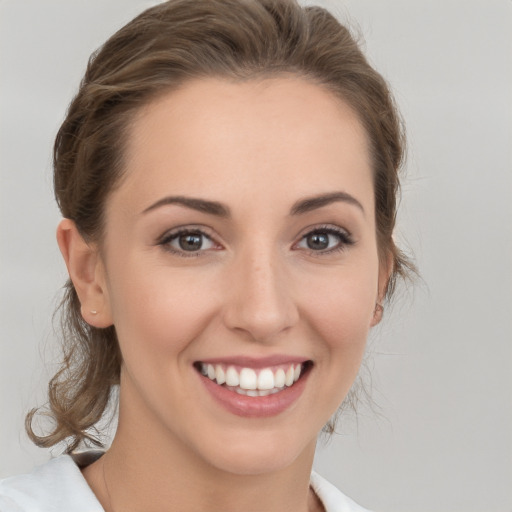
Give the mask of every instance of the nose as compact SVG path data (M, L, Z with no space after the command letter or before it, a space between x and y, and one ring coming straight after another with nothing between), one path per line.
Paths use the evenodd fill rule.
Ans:
M294 326L299 321L299 312L294 298L292 282L282 264L270 254L262 253L242 256L235 261L229 270L228 286L230 289L228 294L229 298L225 305L224 322L229 329L245 333L250 340L271 344L275 342L280 334Z

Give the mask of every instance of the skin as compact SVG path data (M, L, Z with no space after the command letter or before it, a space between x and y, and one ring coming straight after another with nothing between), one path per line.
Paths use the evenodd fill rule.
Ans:
M369 329L381 319L375 303L381 301L390 270L379 264L374 217L374 194L366 134L353 110L318 85L298 77L283 77L238 83L212 79L191 82L143 107L133 124L127 146L125 178L106 203L105 239L101 248L84 243L71 220L63 220L58 229L58 241L81 301L84 320L99 328L115 324L123 357L119 425L112 447L101 459L84 470L84 475L106 510L129 511L307 511L323 509L308 487L317 434L342 402L358 372ZM219 406L206 391L193 365L194 361L232 356L261 357L279 354L313 361L303 393L293 405L278 415L261 418L242 418ZM165 234L181 225L204 231L203 250L184 254L176 239L164 246L160 242ZM194 197L221 203L231 212L229 218L203 212L178 204L165 204L146 210L168 196ZM299 200L337 192L348 194L355 200L337 199L299 214L290 214ZM309 249L307 233L325 232L326 226L350 234L350 244L331 234L327 250Z

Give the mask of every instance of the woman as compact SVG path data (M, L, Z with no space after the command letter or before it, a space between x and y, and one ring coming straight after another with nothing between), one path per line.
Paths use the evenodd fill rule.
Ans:
M54 144L55 192L63 217L56 236L70 276L63 305L65 336L65 364L50 384L50 409L56 428L41 437L32 432L33 411L27 418L27 431L38 445L48 447L67 440L69 454L83 444L100 444L93 431L119 384L119 426L109 451L61 456L29 474L0 482L0 510L152 511L237 510L351 511L364 510L311 471L317 434L334 427L329 420L346 398L359 369L368 332L382 317L384 300L391 295L397 277L405 275L409 265L392 240L399 172L403 151L401 127L386 83L367 63L348 31L322 8L303 8L290 0L172 0L147 10L119 31L93 57Z

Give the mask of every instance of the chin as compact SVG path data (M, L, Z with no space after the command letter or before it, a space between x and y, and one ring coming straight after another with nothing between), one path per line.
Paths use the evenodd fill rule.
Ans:
M288 432L273 433L268 431L254 433L248 432L241 432L237 435L229 436L229 441L219 440L214 449L209 455L211 465L224 472L240 475L259 475L280 472L293 465L296 460L305 456L310 457L312 463L316 441L316 433L312 438L300 439L295 436L290 436Z

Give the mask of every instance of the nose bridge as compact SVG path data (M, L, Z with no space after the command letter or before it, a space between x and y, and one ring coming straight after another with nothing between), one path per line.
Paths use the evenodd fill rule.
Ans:
M232 290L226 309L226 321L229 328L247 332L253 340L270 342L280 333L295 324L298 319L298 312L293 296L291 285L285 266L276 249L268 244L258 244L258 247L248 246L236 256L230 271L230 283Z

